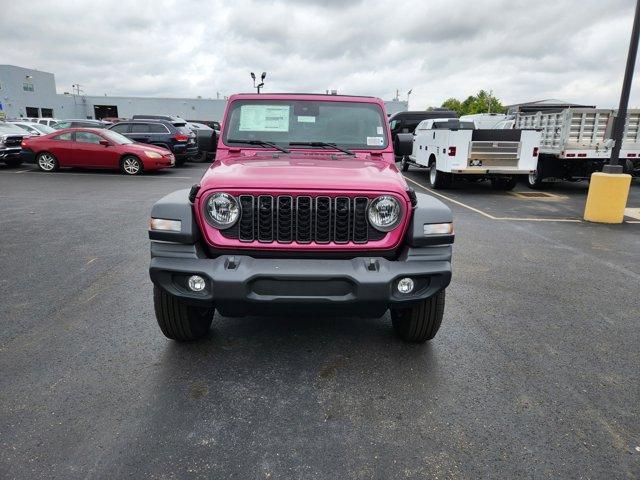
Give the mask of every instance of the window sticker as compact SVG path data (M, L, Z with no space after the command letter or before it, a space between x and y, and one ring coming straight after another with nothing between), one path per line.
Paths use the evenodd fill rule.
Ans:
M289 132L289 119L290 105L241 105L239 131L279 132Z
M316 119L316 117L314 116L299 116L298 115L297 120L299 123L315 123Z
M378 135L382 135L383 133L383 127L379 126L377 128L377 133Z
M366 144L369 146L381 146L385 143L383 137L379 137L377 136L375 137L366 137Z

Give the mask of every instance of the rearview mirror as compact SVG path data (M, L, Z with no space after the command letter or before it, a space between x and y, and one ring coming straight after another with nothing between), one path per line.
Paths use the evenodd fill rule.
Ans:
M399 133L396 137L394 144L394 152L396 156L408 156L412 154L414 137L413 133Z
M105 139L101 139L99 143L104 146L109 146L110 144L111 143L107 140Z

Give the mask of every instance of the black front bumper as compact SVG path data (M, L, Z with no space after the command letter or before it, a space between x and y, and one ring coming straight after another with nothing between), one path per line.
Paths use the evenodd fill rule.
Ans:
M250 256L230 254L208 259L197 245L189 245L152 242L150 276L155 285L189 303L196 305L214 305L225 316L239 316L253 314L274 314L301 309L311 312L335 312L343 315L380 316L390 307L410 304L429 297L446 288L451 279L451 245L420 248L406 248L396 261L380 257L361 257L340 260L330 259L255 258ZM188 289L187 282L190 275L201 275L208 284L203 292L193 292ZM397 281L405 277L411 277L415 284L413 292L401 295L397 290Z

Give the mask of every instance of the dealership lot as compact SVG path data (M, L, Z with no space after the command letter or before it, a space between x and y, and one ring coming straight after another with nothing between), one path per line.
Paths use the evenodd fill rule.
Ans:
M18 169L0 168L2 318L6 318L0 340L0 478L419 478L432 473L441 478L634 478L640 475L640 428L637 402L640 397L639 348L640 224L598 225L581 222L587 185L565 183L542 192L551 196L528 196L532 191L521 185L513 192L493 192L487 183L463 184L435 193L454 210L456 226L454 269L442 330L429 345L407 345L394 337L388 315L380 319L334 318L216 318L208 340L191 344L176 344L162 337L154 320L148 265L147 221L151 205L166 193L196 183L206 166L193 165L129 178L116 173L73 171L45 174L29 166ZM425 191L426 172L414 168L406 175L415 189ZM640 186L632 186L628 207L640 208Z

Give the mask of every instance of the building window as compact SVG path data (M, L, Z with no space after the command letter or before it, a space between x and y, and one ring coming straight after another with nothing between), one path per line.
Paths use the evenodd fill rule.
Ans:
M26 107L26 116L32 118L39 118L39 109L36 107Z
M34 87L33 83L29 82L24 82L23 85L23 91L32 92L34 92Z
M49 108L41 108L41 117L44 118L53 118L53 109Z

